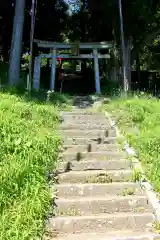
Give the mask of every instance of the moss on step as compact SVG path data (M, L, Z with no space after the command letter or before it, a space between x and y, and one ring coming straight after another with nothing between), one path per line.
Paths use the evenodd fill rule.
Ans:
M97 174L97 176L91 176L86 179L86 183L111 183L112 182L112 178L107 174Z
M88 144L87 149L88 152L91 152L92 150L92 144Z
M97 137L97 143L100 144L101 144L103 140L100 136L98 139Z
M76 215L80 216L81 215L79 211L78 210L73 208L69 208L69 209L65 211L59 210L61 209L56 209L54 214L56 215L54 216L78 216Z
M122 196L135 195L136 189L134 188L126 188L119 194Z
M136 207L135 209L134 207L134 212L138 213L142 213L146 212L146 208L144 207Z
M79 161L83 158L83 156L81 152L77 152L76 155L76 160Z
M156 233L160 234L160 223L159 222L155 222L154 224L154 228Z
M55 230L53 229L51 230L46 230L42 239L43 240L48 240L53 239L57 237L59 233L58 232L55 228Z
M65 168L65 172L71 171L72 169L72 163L71 162L67 162Z

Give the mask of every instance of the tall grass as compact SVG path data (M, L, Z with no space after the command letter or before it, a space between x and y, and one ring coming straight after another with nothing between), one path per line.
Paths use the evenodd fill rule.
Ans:
M130 96L130 97L126 99L120 98L113 100L108 104L104 106L107 111L111 112L115 119L116 119L121 130L126 136L129 142L135 149L139 155L141 161L143 165L147 175L149 179L153 184L156 190L160 193L160 100L149 96L134 96Z
M36 103L25 98L7 93L0 93L0 175L0 239L5 240L18 240L35 239L43 233L43 229L45 225L45 219L50 210L51 202L51 197L48 182L48 173L54 170L56 165L59 146L61 141L57 129L59 118L58 114L60 110L54 104Z

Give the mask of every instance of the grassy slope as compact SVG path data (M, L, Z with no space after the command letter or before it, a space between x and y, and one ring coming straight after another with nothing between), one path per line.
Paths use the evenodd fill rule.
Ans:
M129 142L135 149L139 153L139 157L143 165L145 170L148 177L152 182L156 190L160 192L160 101L156 99L147 97L140 97L134 96L136 97L131 97L127 99L122 99L118 98L105 105L105 109L111 113L117 121L119 126L121 130L127 137Z
M40 235L42 233L44 225L44 220L50 209L50 205L51 197L49 191L47 173L54 169L57 159L58 146L60 145L60 138L57 133L58 115L58 107L47 104L39 104L31 101L27 101L17 96L5 93L0 93L0 165L0 236L0 240L16 240L37 239L37 234Z

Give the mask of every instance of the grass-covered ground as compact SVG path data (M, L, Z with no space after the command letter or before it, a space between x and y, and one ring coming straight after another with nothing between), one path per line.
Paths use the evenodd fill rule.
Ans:
M7 93L0 93L0 216L0 240L26 240L39 239L43 231L45 223L44 221L50 209L51 203L51 197L48 182L48 173L54 171L57 159L58 149L61 142L57 129L59 121L59 107L63 107L62 101L65 105L65 97L52 96L52 103L46 103L39 100L33 101L31 96L24 95L20 96L5 92Z
M123 134L127 137L128 141L134 148L138 153L141 161L143 165L149 180L152 182L156 190L160 193L160 100L149 96L142 96L144 95L139 96L133 95L135 96L128 97L127 99L123 98L116 98L112 100L109 104L104 105L105 109L113 115L114 119L116 119L120 129Z

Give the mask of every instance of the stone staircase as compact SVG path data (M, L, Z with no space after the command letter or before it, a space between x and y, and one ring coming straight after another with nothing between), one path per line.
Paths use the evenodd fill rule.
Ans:
M88 109L83 109L76 107L73 111L63 113L63 120L61 125L61 129L64 140L63 150L58 168L58 182L56 186L57 192L57 197L55 201L54 216L50 217L48 224L48 232L47 239L68 240L92 240L123 240L139 240L160 239L160 237L153 233L153 227L154 217L151 206L149 205L148 200L138 183L132 182L133 176L130 162L118 144L115 129L112 129L104 115L101 113L89 112ZM84 102L88 102L83 98L79 98L79 104L86 106Z

